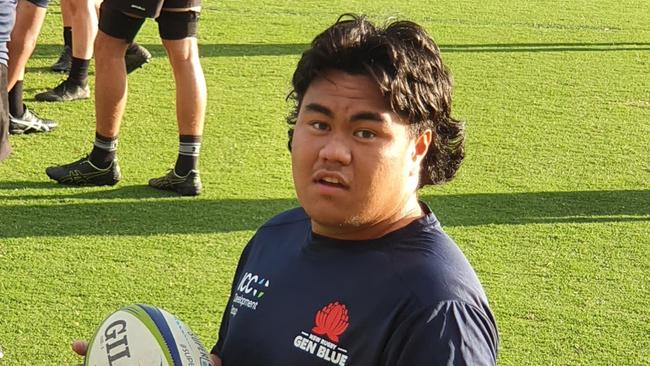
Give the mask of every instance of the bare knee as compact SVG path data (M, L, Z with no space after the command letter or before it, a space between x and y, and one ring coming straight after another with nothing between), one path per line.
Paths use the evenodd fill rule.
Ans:
M105 59L109 58L118 59L122 59L127 48L128 44L125 40L113 37L101 31L99 31L96 37L94 45L95 56L97 60L101 58Z
M169 58L170 62L174 68L181 67L185 67L185 65L190 65L198 60L198 46L195 38L187 38L180 40L162 40L163 45L165 48Z

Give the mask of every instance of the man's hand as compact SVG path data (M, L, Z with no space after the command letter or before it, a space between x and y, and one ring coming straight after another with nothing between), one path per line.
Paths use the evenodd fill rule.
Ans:
M72 350L76 353L81 356L85 356L87 351L88 344L86 341L82 340L74 340L71 345Z
M71 345L72 350L77 354L81 356L85 356L87 351L88 345L87 341L81 340L74 340ZM75 366L82 366L82 364L78 364Z

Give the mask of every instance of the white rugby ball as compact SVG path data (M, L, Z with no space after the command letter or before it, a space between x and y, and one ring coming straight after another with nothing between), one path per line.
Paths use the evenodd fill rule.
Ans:
M204 347L198 339L185 324L173 315L159 308L142 304L134 304L121 309L113 313L103 321L90 341L83 366L210 366L209 355Z

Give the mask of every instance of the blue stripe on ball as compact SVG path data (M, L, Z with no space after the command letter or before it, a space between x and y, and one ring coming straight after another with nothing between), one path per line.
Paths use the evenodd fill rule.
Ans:
M164 316L159 309L142 304L138 304L149 316L157 326L165 342L170 353L171 357L173 361L173 366L182 366L182 362L176 346L176 342L174 341L174 337L170 329Z

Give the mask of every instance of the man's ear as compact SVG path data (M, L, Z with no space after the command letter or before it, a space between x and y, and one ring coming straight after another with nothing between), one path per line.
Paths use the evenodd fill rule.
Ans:
M433 133L429 128L420 134L416 139L412 158L417 164L419 166L422 160L423 160L427 153L433 137Z
M420 134L415 140L415 142L411 158L413 163L410 173L411 176L419 176L422 162L426 155L430 146L433 136L432 130L428 129Z

